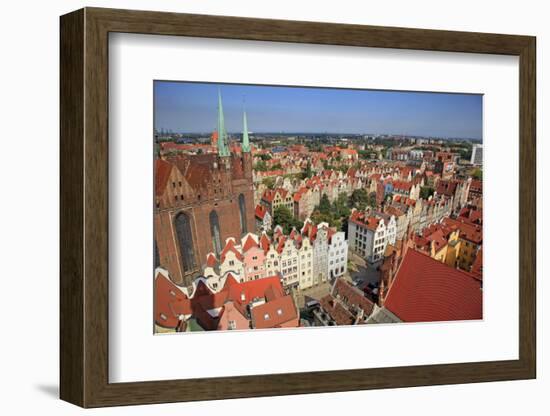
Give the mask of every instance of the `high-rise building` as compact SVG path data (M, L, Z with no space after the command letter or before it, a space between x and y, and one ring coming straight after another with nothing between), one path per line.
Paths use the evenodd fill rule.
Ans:
M230 152L224 118L221 93L218 97L217 143L217 153L158 158L155 163L155 207L154 211L155 245L155 266L160 266L168 271L171 279L176 283L182 285L189 285L203 270L203 262L209 252L213 252L219 255L227 239L232 237L238 240L247 233L255 230L252 171L252 158L248 141L248 131L243 131L244 142L240 154Z
M475 144L474 146L473 144L471 159L471 164L481 166L483 161L483 148L481 144Z

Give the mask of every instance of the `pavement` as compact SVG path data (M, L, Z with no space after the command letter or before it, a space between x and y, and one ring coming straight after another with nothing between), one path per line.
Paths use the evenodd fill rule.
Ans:
M354 254L350 256L350 260L353 264L353 266L350 270L350 276L353 282L361 281L357 286L358 288L362 289L370 283L375 284L379 282L380 277L380 273L375 267L368 265L365 260Z
M313 299L319 300L330 292L330 282L325 282L313 287L299 291L295 291L295 300L297 305L300 309L304 307L306 302ZM307 297L309 299L304 299Z

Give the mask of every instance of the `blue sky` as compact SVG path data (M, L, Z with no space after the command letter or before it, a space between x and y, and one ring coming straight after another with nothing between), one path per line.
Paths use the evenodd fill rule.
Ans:
M380 133L482 139L482 95L455 94L312 88L178 82L154 81L155 100L154 105L155 129L170 129L176 132L211 132L216 128L217 112L217 90L221 90L227 132L238 132L242 130L242 119L243 101L247 112L249 131L254 132Z

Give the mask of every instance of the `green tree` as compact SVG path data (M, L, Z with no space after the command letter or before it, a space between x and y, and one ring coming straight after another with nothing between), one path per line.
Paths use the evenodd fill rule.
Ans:
M369 196L366 190L362 188L361 189L357 189L353 191L349 201L350 206L359 210L364 210L369 203Z
M264 184L267 188L272 189L274 188L275 182L275 178L273 177L267 177L262 180L262 184Z
M377 204L376 192L371 192L369 195L367 205L373 208L375 208Z
M272 159L272 156L269 154L262 154L259 156L262 161L267 161Z
M473 170L471 174L472 178L478 180L482 180L482 170L479 168L477 168Z
M347 195L344 194L340 194L337 199L333 204L333 214L335 218L339 218L348 217L350 214L350 210L348 204L348 199Z
M266 162L262 160L259 160L254 167L254 170L259 171L264 171L264 172L268 170L268 168Z
M313 172L312 170L310 161L308 161L306 167L302 172L301 177L301 179L307 179L312 177L313 176Z
M278 170L282 169L282 165L279 163L274 164L271 168L273 170Z
M420 190L420 198L423 199L427 200L428 198L434 194L434 188L429 186L422 186Z
M293 214L288 208L284 206L280 206L275 209L274 213L274 217L273 219L274 225L281 225L285 234L289 234L293 227L296 227L297 229L301 228L301 222L294 218Z
M319 204L318 208L321 214L328 215L332 214L331 213L331 205L328 196L325 194L323 194L320 200L320 204Z

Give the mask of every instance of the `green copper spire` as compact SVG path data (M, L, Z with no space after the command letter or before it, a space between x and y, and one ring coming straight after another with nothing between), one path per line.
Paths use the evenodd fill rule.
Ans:
M248 136L247 120L246 111L244 111L243 114L243 135L242 148L242 152L250 152L249 135Z
M219 156L229 156L230 154L227 142L227 134L225 130L223 110L221 93L218 89L218 122L217 126L218 130L218 152Z

